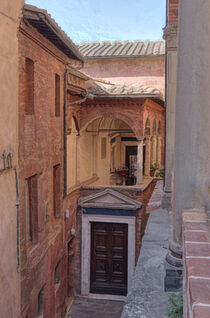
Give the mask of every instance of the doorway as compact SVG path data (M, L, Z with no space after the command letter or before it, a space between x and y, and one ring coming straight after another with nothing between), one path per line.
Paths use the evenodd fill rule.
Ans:
M125 160L126 167L128 168L128 177L126 181L126 185L135 185L136 183L135 169L137 158L137 146L126 146L125 157L126 157Z
M90 293L101 294L127 295L127 283L128 261L128 224L117 223L113 223L91 222L91 246L90 279Z

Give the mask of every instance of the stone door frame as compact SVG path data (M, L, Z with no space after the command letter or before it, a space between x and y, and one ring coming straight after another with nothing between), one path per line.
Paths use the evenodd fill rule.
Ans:
M136 232L135 225L135 216L124 216L104 215L86 214L82 214L82 235L81 258L81 296L87 296L91 295L90 290L90 268L91 246L91 222L116 223L121 223L128 224L128 258L127 279L127 288L128 292L130 291L132 279L134 273L135 267L135 236ZM113 295L107 295L106 294L107 299L110 296L110 299L113 299ZM103 294L99 296L104 296Z

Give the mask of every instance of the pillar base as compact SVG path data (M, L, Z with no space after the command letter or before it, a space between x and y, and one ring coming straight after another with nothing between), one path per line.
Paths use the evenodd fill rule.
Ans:
M172 242L170 245L169 250L167 256L166 254L165 267L166 275L164 281L164 287L166 292L174 292L178 291L182 288L183 278L183 269L182 256L182 252L180 248Z
M164 208L168 210L169 211L171 211L171 192L169 192L163 191L162 200L162 208Z

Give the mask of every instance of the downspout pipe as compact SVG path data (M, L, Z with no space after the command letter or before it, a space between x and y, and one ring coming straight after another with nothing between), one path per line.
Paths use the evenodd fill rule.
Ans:
M63 198L65 198L67 193L67 176L66 178L67 172L67 146L66 129L66 114L67 96L67 68L64 75L64 96L63 113L63 130L64 138L63 136L64 150L63 156L64 168L64 172L63 177L64 185Z
M16 194L16 198L15 202L16 208L17 225L17 244L16 242L17 248L17 269L20 265L20 236L19 238L20 231L19 226L20 228L20 222L19 205L19 196L18 181L18 177L17 168L15 167L13 167L14 172L15 176L15 184Z

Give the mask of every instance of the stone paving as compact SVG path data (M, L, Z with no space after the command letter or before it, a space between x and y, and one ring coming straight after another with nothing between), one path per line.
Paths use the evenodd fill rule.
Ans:
M151 211L144 237L143 239L141 251L134 275L133 284L127 298L121 318L166 318L168 309L168 296L164 289L164 285L165 267L164 269L165 258L171 235L171 218L167 210L161 209L162 208L155 209L155 201L159 207L160 200L157 198L161 196L161 190L162 186L159 181L150 200L153 202Z
M123 310L124 303L123 301L105 300L95 299L91 298L77 297L74 301L69 313L66 317L67 318L120 318Z

